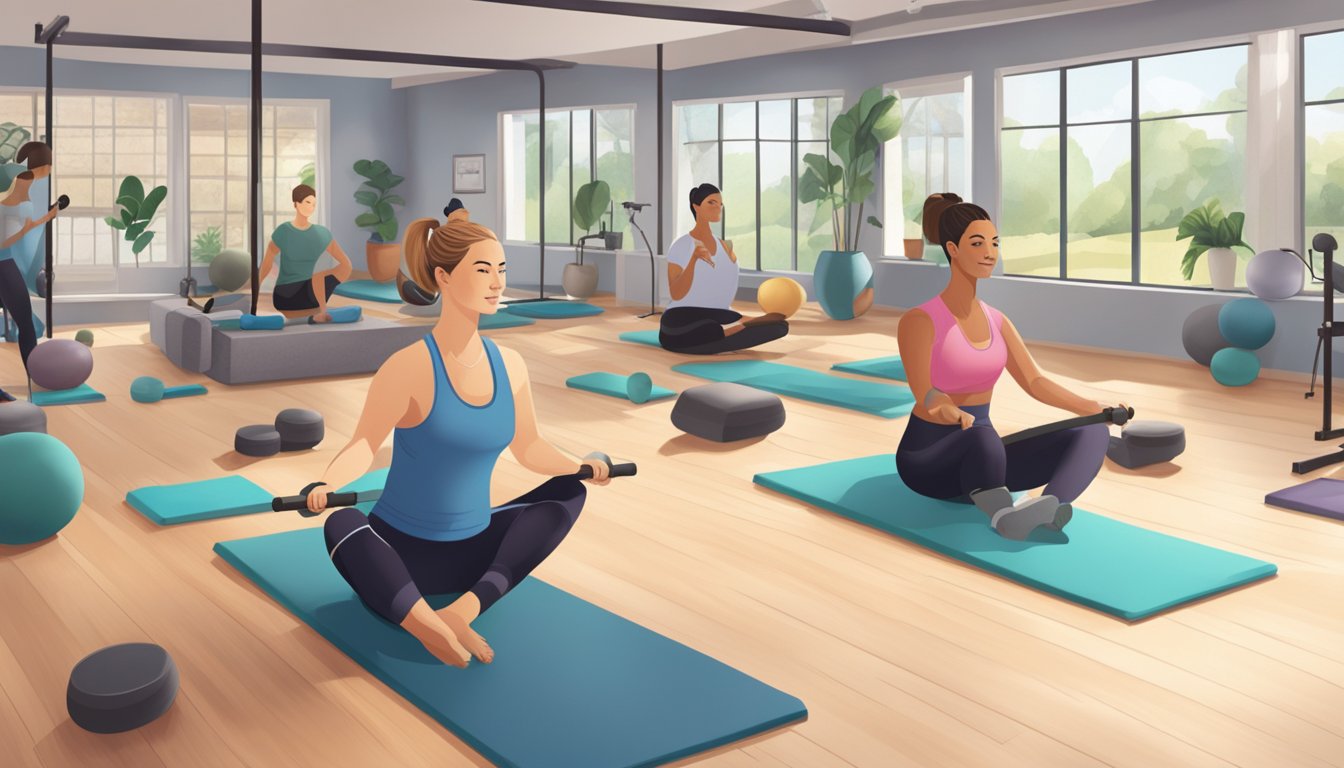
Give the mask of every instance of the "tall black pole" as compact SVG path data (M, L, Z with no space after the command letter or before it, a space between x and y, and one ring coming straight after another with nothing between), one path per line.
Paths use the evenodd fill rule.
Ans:
M540 253L539 265L540 278L539 299L545 299L545 236L546 152L545 148L546 128L545 73L538 69L539 87L539 231Z
M659 244L658 253L662 253L664 245L664 232L663 228L664 216L663 196L664 172L664 95L663 91L664 79L663 44L659 43L656 47L657 53L656 95L657 101L657 184L656 195L657 221L657 240Z
M250 161L249 166L249 250L251 254L251 314L257 314L259 295L259 264L258 260L261 159L262 87L261 73L262 11L262 0L252 0L251 65Z
M55 283L54 276L53 237L55 228L53 219L45 224L45 230L46 312L46 337L51 340L53 331ZM54 131L53 36L47 40L45 61L46 69L45 120L46 132L45 140L49 151L54 145ZM50 210L52 203L50 168L48 174L46 210Z

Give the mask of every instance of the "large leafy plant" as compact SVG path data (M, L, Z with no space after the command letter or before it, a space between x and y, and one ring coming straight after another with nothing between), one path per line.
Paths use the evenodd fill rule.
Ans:
M309 162L301 169L297 176L300 184L315 188L316 184L315 177L315 163Z
M360 159L352 167L365 180L354 194L355 201L368 207L369 211L360 214L355 220L356 226L372 231L371 240L378 242L395 242L399 227L393 206L405 205L403 197L390 192L404 181L404 177L393 174L384 161Z
M142 181L137 176L128 176L121 183L116 201L116 214L105 218L106 223L115 229L122 230L126 241L133 243L132 250L139 267L139 255L151 242L155 233L148 229L160 205L166 197L167 189L164 185L157 186L146 195Z
M1185 279L1193 280L1193 270L1200 255L1212 248L1227 248L1242 247L1254 254L1254 249L1241 239L1246 214L1242 212L1234 212L1225 216L1217 199L1211 199L1204 206L1193 209L1180 220L1176 240L1191 238L1190 245L1183 258L1181 266Z
M223 249L221 228L212 226L196 236L191 249L192 260L198 263L209 264Z
M606 211L611 197L610 187L605 181L595 180L581 186L576 193L572 210L572 217L575 224L587 234ZM583 265L583 242L582 237L579 242L578 264Z
M11 122L2 122L0 126L0 163L10 163L23 144L27 142L31 135L29 131Z
M898 135L902 122L898 98L895 94L883 96L879 88L870 88L862 94L858 102L835 119L830 130L830 150L841 161L838 166L825 156L811 153L804 156L806 169L799 181L798 194L801 203L818 203L818 215L814 217L814 228L823 220L821 214L829 212L836 250L853 251L857 246L862 225L864 204L875 189L873 173L883 145ZM871 214L866 222L881 229L882 223Z

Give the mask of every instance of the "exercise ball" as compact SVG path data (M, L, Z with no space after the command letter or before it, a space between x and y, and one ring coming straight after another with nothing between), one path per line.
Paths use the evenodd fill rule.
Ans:
M814 287L818 301L824 312L833 319L847 320L862 316L873 304L873 269L864 253L859 251L838 251L822 250L814 270Z
M154 403L163 399L165 387L164 382L156 377L146 376L140 376L133 380L130 386L130 394L133 401L140 403Z
M647 373L641 372L636 372L629 375L627 379L627 395L630 400L638 405L647 402L651 395L653 386L651 378Z
M1305 265L1295 254L1281 250L1268 250L1256 254L1250 261L1246 270L1246 279L1248 287L1255 296L1267 300L1282 300L1296 295L1303 289L1306 270Z
M51 390L63 390L78 387L87 380L93 369L93 358L90 348L73 339L51 339L38 344L30 354L28 361L28 372L34 382L44 388Z
M89 329L83 329L78 331L74 339L87 347L92 347L94 344L94 333Z
M1258 349L1268 343L1275 333L1275 321L1274 314L1264 302L1253 298L1235 299L1223 305L1218 313L1218 327L1221 334L1231 346L1247 349Z
M806 293L802 285L793 279L785 277L775 277L766 280L759 286L757 300L763 311L767 313L778 313L787 318L796 313L806 300Z
M0 436L0 486L6 490L0 497L0 544L23 545L49 538L54 535L72 520L82 502L84 491L84 479L79 461L68 447L54 436L36 432L23 432Z
M1213 355L1221 349L1231 346L1221 334L1218 321L1221 305L1214 304L1198 308L1187 317L1182 329L1182 343L1188 355L1201 365L1210 366Z
M1210 367L1214 380L1225 386L1244 386L1255 380L1260 372L1260 362L1254 353L1249 350L1231 347L1220 350L1213 355Z
M231 292L238 290L251 278L251 255L245 251L238 249L224 249L211 261L208 271L210 279L218 291Z

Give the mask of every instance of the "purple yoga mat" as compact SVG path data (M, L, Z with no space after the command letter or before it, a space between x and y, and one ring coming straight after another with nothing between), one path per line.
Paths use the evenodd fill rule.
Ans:
M1265 498L1265 503L1273 506L1344 520L1344 480L1328 478L1320 478L1267 494Z

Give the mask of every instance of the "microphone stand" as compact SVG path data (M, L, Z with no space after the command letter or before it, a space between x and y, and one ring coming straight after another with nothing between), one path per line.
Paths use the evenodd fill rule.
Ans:
M1315 235L1312 244L1314 249L1323 252L1324 258L1323 322L1317 330L1318 341L1317 356L1324 347L1323 370L1322 428L1313 435L1317 441L1327 441L1344 437L1344 428L1332 428L1332 407L1333 379L1332 362L1334 337L1344 336L1344 326L1336 326L1334 320L1334 291L1344 291L1344 286L1336 284L1336 265L1334 253L1338 246L1335 238L1325 233ZM1304 474L1328 465L1344 461L1344 449L1325 455L1292 463L1294 474ZM1314 396L1316 359L1314 358L1311 389L1304 397L1309 398ZM1314 277L1310 261L1303 259Z
M657 273L656 258L644 232L634 220L638 209L628 208L631 224L640 235L643 240L650 255L651 277L650 312L638 316L644 318L663 313L656 309L657 297L656 287L657 283L656 278Z

